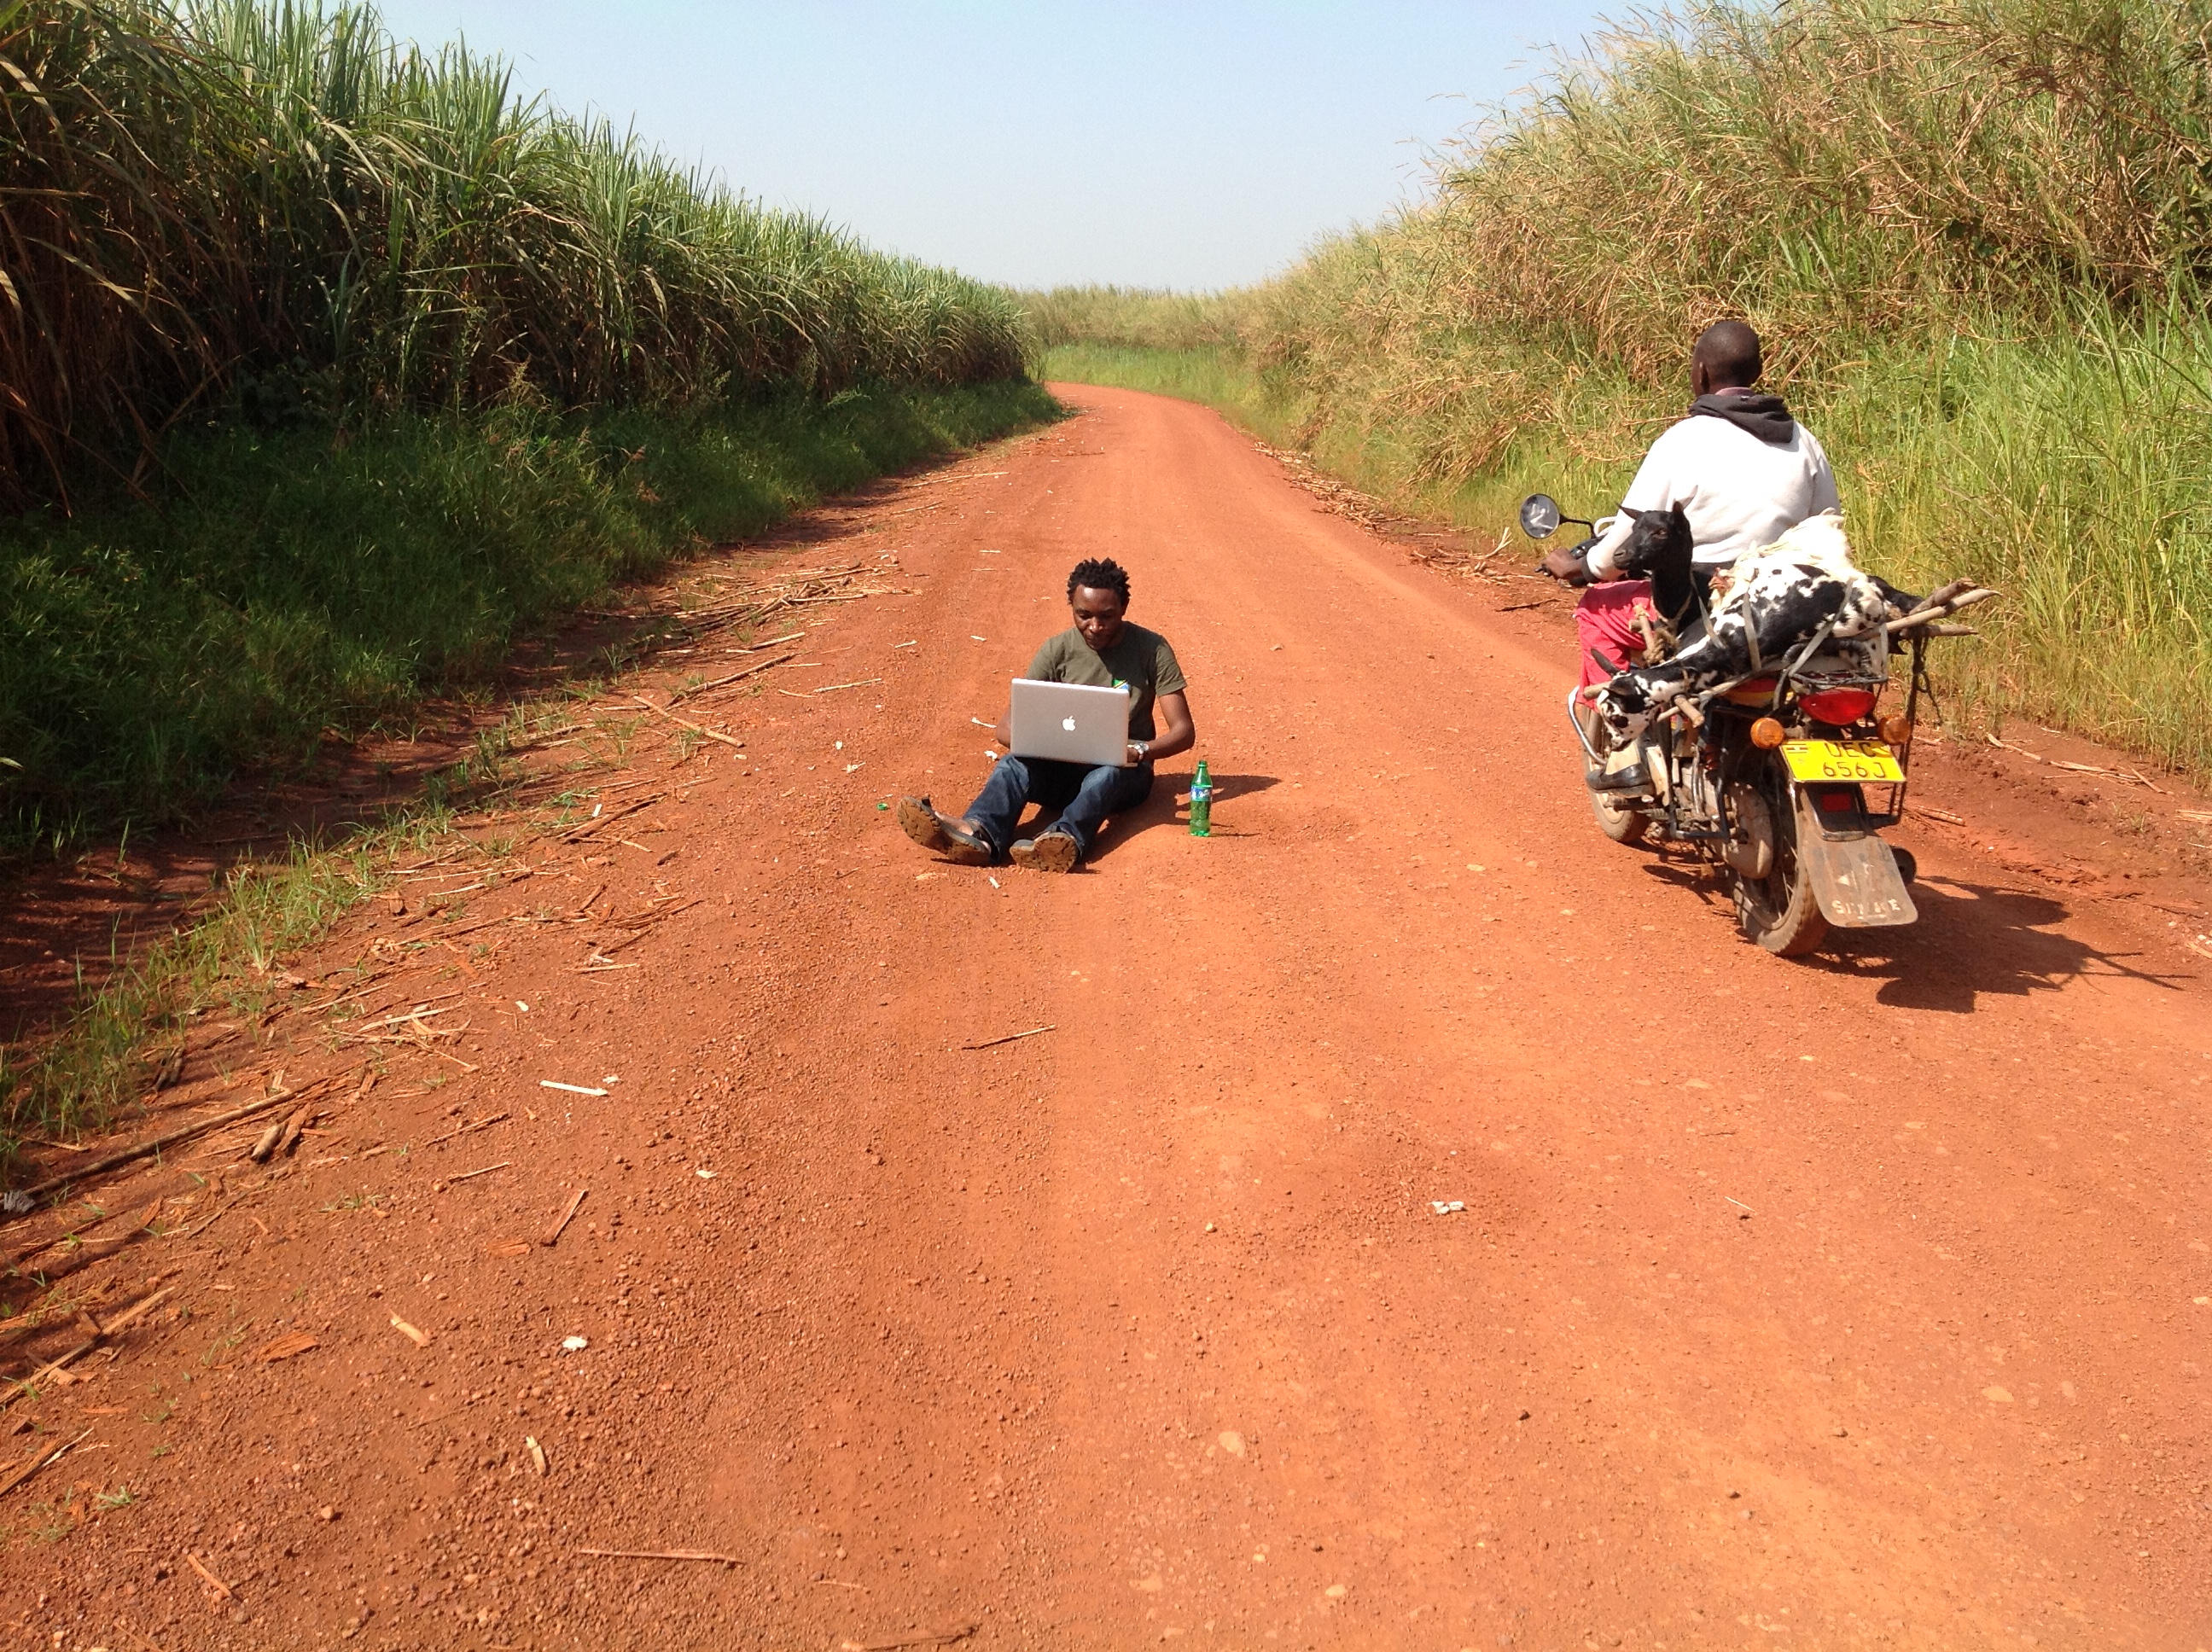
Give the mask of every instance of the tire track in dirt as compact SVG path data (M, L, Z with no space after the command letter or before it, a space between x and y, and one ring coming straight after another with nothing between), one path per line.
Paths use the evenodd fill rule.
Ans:
M2202 983L2151 972L2128 935L1938 843L1923 848L1923 925L1798 967L1743 944L1703 879L1590 828L1560 714L1569 647L1323 511L1210 413L1135 394L1065 387L1080 417L921 483L938 507L843 513L842 549L894 550L908 589L823 616L796 676L717 711L747 744L684 763L652 816L679 852L591 865L543 843L534 888L698 900L623 955L636 970L577 976L572 938L530 929L453 975L474 1016L449 1084L397 1073L337 1130L343 1162L289 1174L192 1250L161 1253L191 1312L93 1382L34 1402L43 1428L159 1382L171 1422L106 1421L142 1495L47 1547L19 1534L1 1562L21 1627L91 1646L119 1615L168 1645L841 1645L975 1625L975 1645L1118 1647L1180 1637L1227 1645L2195 1645L2204 1625L2205 1107L2212 1056ZM907 788L963 803L1009 677L1061 617L1066 566L1103 552L1133 567L1139 616L1176 641L1219 786L1212 841L1181 831L1170 781L1077 878L945 868L911 848L877 803ZM495 1254L580 1185L593 1191L558 1248ZM714 1550L742 1567L583 1559L577 1547ZM213 1352L298 1327L322 1345L275 1365ZM363 1156L450 1129L453 1112L512 1120L454 1145ZM237 1592L210 1605L177 1556L190 1547ZM1048 1023L1054 1032L981 1051L960 1046ZM546 1076L611 1090L547 1102ZM358 925L323 948L322 969L366 943ZM431 1333L420 1350L386 1327L394 1313Z

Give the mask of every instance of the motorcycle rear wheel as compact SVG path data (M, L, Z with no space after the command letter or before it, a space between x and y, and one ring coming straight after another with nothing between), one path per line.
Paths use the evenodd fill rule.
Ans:
M1818 949L1828 936L1829 926L1812 888L1809 873L1797 854L1797 821L1785 772L1778 759L1768 758L1747 777L1768 801L1775 841L1772 868L1766 878L1754 880L1730 872L1731 892L1741 932L1773 955L1789 957L1802 957Z

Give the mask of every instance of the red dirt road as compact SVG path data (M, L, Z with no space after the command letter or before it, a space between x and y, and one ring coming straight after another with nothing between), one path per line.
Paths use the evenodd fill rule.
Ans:
M1445 579L1327 513L1211 413L1164 399L1066 386L1081 416L843 519L833 553L895 557L908 594L832 607L780 683L717 714L746 752L638 750L635 777L682 788L635 817L647 853L536 841L526 906L693 901L592 975L573 927L522 927L482 957L431 947L401 1004L457 991L471 1026L446 1058L409 1051L274 1184L232 1170L218 1226L125 1251L106 1302L168 1283L158 1332L10 1412L81 1447L0 1503L4 1644L27 1647L2198 1647L2212 1640L2206 1345L2212 1330L2212 1029L2202 963L1940 841L1920 838L1922 924L1793 965L1749 947L1690 864L1607 844L1589 822L1561 711L1571 647L1485 585ZM1218 786L1212 841L1184 833L1167 786L1073 878L945 867L910 846L877 804L909 789L963 803L1009 677L1058 625L1066 566L1103 552L1133 569L1137 617L1174 640ZM320 977L394 927L365 913L297 969ZM580 1549L713 1552L738 1563L585 1557ZM557 1248L530 1244L580 1186L590 1194ZM301 1035L294 1074L352 1067ZM276 1361L256 1351L298 1330L319 1345Z

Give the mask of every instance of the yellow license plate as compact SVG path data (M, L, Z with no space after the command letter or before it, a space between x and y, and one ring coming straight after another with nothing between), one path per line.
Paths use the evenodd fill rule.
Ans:
M1882 741L1844 742L1812 740L1785 742L1781 749L1792 777L1799 781L1872 782L1903 782L1905 777L1890 747Z

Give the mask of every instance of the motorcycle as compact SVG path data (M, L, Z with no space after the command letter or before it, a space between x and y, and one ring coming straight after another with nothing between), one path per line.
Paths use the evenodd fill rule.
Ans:
M1567 714L1589 769L1591 805L1600 828L1613 841L1686 844L1714 864L1730 894L1741 932L1778 957L1804 957L1821 945L1832 928L1897 926L1916 922L1914 857L1879 836L1902 818L1915 726L1923 696L1933 700L1924 659L1930 637L1973 634L1950 616L1996 594L1967 581L1954 581L1860 638L1836 639L1832 623L1771 661L1754 658L1752 671L1694 693L1685 692L1620 732L1580 688L1569 695ZM1585 560L1604 524L1564 516L1555 501L1539 493L1521 506L1522 531L1540 541L1570 521L1590 531L1571 554ZM1909 656L1903 707L1884 711L1893 655ZM1674 645L1647 619L1644 665L1659 665Z

